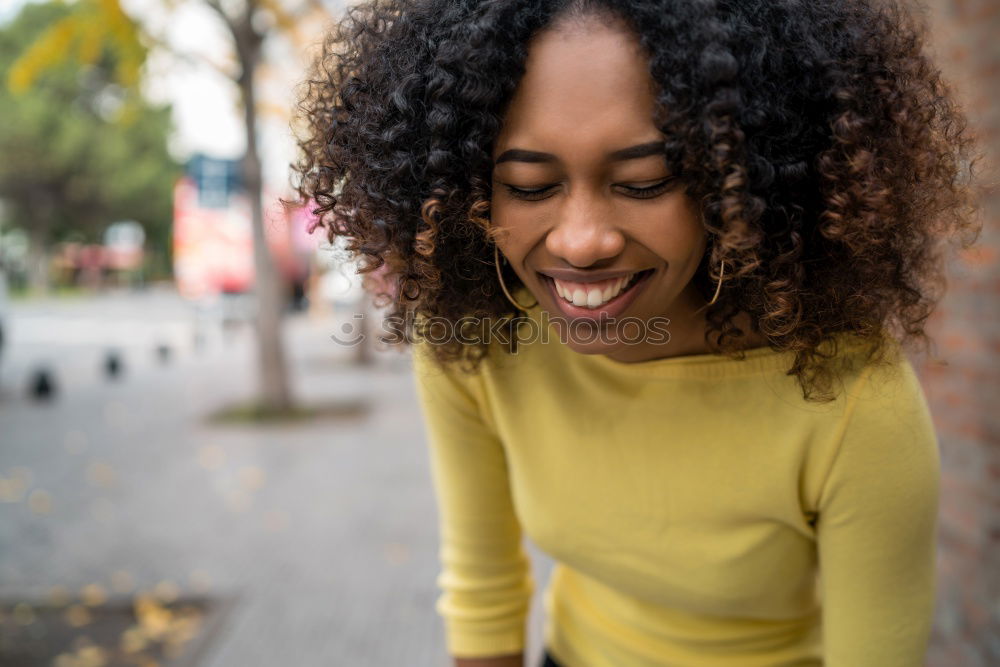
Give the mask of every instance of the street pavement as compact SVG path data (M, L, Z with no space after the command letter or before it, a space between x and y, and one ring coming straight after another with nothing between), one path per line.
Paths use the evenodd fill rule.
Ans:
M42 600L57 586L74 593L96 587L122 597L152 589L231 600L233 605L197 663L199 667L312 666L443 667L450 664L434 605L438 572L436 514L421 420L406 353L380 352L367 368L352 363L354 349L331 342L330 335L347 315L297 313L287 318L286 339L295 396L306 406L363 398L371 410L357 417L321 417L287 426L212 425L204 418L214 410L253 397L258 383L252 327L248 323L224 326L221 305L197 308L163 287L82 298L15 301L0 371L0 598ZM526 538L538 582L529 625L528 667L537 665L542 648L542 592L553 563ZM50 402L33 402L25 391L33 372L44 364L57 378L56 394ZM121 357L124 372L113 381L102 373L103 358L112 347ZM161 344L171 348L166 362L155 351Z

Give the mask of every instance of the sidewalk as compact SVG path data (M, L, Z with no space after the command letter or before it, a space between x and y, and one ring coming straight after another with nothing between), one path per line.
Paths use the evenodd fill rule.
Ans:
M0 477L28 476L22 499L0 503L0 591L4 598L43 599L57 585L75 593L94 583L109 591L131 579L133 591L174 586L181 593L237 599L205 654L204 667L357 665L431 667L448 665L440 621L435 611L437 562L436 515L421 424L407 356L380 354L373 366L363 369L349 364L350 349L330 343L333 320L291 317L286 330L295 396L309 404L344 398L367 397L372 408L362 417L320 420L289 427L220 427L203 424L203 414L253 395L257 376L250 328L208 337L199 352L182 309L161 308L162 318L131 303L21 309L18 333L0 381ZM94 340L102 338L93 313L113 312L105 328L124 327L115 317L130 319L132 348L125 352L126 372L116 383L102 380L95 368L101 348L88 341L61 344L57 329L80 332L91 326ZM27 402L22 385L34 356L43 347L53 365L70 368L57 401L47 405ZM529 667L541 652L541 594L551 562L529 543L538 585L529 634ZM143 336L141 321L156 321L156 332L173 331L174 351L170 362L161 366ZM40 331L51 333L45 342L37 340Z

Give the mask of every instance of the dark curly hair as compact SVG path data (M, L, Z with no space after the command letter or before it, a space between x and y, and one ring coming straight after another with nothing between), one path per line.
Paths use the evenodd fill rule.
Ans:
M726 261L724 290L707 312L708 332L723 353L742 359L735 316L745 311L773 350L795 351L793 367L806 399L828 400L837 333L863 340L868 360L885 360L890 340L931 342L923 327L944 290L944 248L956 237L968 248L980 235L974 164L981 160L951 86L925 52L926 18L886 0L370 0L349 8L331 30L300 94L299 160L292 166L298 197L311 203L331 243L339 235L361 260L359 274L381 269L392 289L363 280L387 315L407 323L410 342L421 318L515 317L516 313L499 288L488 233L493 145L507 104L523 74L528 40L559 17L597 13L623 19L644 46L658 91L657 125L666 136L666 154L684 177L689 195L702 206L709 247L693 280L706 298L713 293L722 259ZM492 347L451 342L434 346L435 358L473 370ZM508 266L507 285L521 285Z

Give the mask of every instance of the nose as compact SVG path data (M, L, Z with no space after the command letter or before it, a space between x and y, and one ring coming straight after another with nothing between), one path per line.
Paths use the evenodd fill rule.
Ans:
M587 267L615 257L623 251L626 239L613 214L596 199L581 196L567 198L554 227L549 232L546 237L546 249L555 256L561 258L574 267Z

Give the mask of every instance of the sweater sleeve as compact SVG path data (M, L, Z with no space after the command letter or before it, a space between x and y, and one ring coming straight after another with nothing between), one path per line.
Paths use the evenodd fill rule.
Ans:
M904 356L894 367L867 368L856 391L852 392L842 437L819 500L817 530L823 616L824 664L828 667L917 667L924 664L931 627L935 597L936 534L940 480L939 450L932 419L916 374Z
M447 648L453 657L484 657L524 651L527 616L534 587L529 560L521 543L522 531L513 507L505 454L501 442L483 418L470 378L453 369L445 369L430 360L420 343L413 348L413 362L418 395L423 412L438 512L440 573L436 581L440 591L435 608L444 621Z

